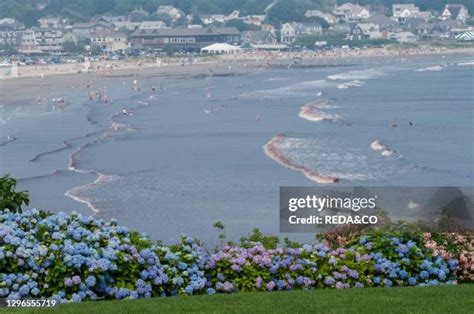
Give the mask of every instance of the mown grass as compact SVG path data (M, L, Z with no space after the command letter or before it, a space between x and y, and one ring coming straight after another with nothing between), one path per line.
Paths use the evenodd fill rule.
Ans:
M339 290L323 290L295 291L264 293L244 293L228 295L199 296L143 299L139 300L106 301L86 302L75 304L62 305L49 309L24 309L13 312L17 313L112 313L116 314L123 313L265 313L426 313L474 313L474 285L465 284L454 286L418 287L396 288L374 288Z

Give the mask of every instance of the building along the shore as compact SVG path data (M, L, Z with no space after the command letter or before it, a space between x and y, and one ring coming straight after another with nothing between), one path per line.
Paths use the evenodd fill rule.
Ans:
M102 48L107 52L123 51L127 49L127 35L121 32L115 31L103 30L105 31L100 31L95 33L91 35L91 46L98 46Z
M241 34L235 27L216 27L214 28L197 28L193 29L185 28L157 29L137 29L129 37L130 44L132 49L163 49L165 48L180 49L191 51L198 51L202 48L215 43L241 44Z

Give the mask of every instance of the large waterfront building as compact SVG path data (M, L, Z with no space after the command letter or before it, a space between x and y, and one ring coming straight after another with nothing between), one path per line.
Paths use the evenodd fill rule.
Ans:
M214 27L212 28L182 28L160 29L138 29L131 34L129 38L131 47L135 49L141 49L172 48L188 50L194 50L198 51L204 47L214 43L240 44L241 38L241 34L235 27Z

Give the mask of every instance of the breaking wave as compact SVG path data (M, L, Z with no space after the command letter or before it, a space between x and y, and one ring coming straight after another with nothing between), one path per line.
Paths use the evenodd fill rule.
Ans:
M474 60L470 61L461 62L457 63L457 65L462 66L474 66Z
M328 100L318 100L306 104L302 107L298 117L311 121L318 122L326 120L335 121L341 119L341 116L336 114L332 114L321 111L321 109L331 109L335 106L331 106Z
M98 177L94 182L84 185L72 188L65 193L65 197L66 196L80 203L83 203L95 213L99 213L99 209L95 205L93 200L82 195L85 190L93 189L97 189L99 187L119 178L115 175L106 175L101 173L97 173Z
M318 183L327 184L335 183L341 181L366 181L380 179L402 174L414 169L412 164L401 158L392 158L388 159L378 154L370 155L365 155L362 149L352 148L340 141L336 141L312 138L296 138L288 137L283 134L278 134L263 146L263 150L267 156L286 168L303 173L309 179Z
M277 162L283 166L295 171L300 171L309 179L319 183L326 184L336 183L339 182L339 178L332 176L325 176L320 174L315 171L300 164L288 158L280 151L280 147L285 144L286 136L283 134L278 134L269 141L263 148L266 155Z
M366 80L375 79L380 77L384 75L384 74L380 69L376 69L375 68L371 69L361 70L345 72L328 76L328 79L333 80Z
M437 66L433 66L420 69L414 70L417 72L435 71L439 71L443 70L444 66L438 65Z
M214 113L221 111L224 109L224 105L216 105L214 106L210 106L206 107L203 111L207 114Z
M340 84L336 87L339 89L347 89L353 87L360 87L364 85L364 82L357 80L353 80L355 81L352 81Z
M376 141L372 142L370 146L372 150L381 152L381 155L385 157L397 157L398 155L399 154L395 151L389 148L386 144L379 140L374 140Z
M315 80L311 81L307 81L295 83L287 86L272 89L260 90L244 93L240 95L240 98L278 98L284 96L299 96L305 92L308 94L314 95L315 93L314 89L319 88L330 87L335 85L334 83L323 80Z
M64 195L76 201L87 205L94 213L98 213L99 209L94 204L93 200L82 195L81 192L92 188L96 188L118 178L117 175L109 174L104 174L98 171L80 168L77 161L77 156L85 149L97 143L100 139L100 137L92 141L79 146L69 157L68 170L80 173L97 174L97 179L91 183L73 188L66 192ZM119 135L128 132L136 131L136 128L130 124L128 124L116 121L118 117L130 116L133 111L124 109L109 116L109 126L103 131L102 138L107 138ZM137 108L141 106L148 106L149 102L138 100L135 103ZM57 150L56 151L72 147L68 142L64 142L64 147ZM98 132L94 132L83 137L85 138ZM51 153L50 151L45 154Z

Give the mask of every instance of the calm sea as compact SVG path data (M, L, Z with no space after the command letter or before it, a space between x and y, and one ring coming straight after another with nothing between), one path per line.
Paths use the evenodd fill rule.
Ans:
M308 178L301 172L292 170L286 163L312 170L323 176L339 177L341 185L388 186L474 185L474 151L474 60L470 57L432 57L406 60L393 59L371 64L324 68L251 70L245 75L219 77L174 79L140 75L136 77L92 78L88 89L83 82L63 88L45 85L43 95L31 95L31 102L19 105L1 104L0 133L0 171L19 178L19 188L30 190L32 207L68 212L74 210L108 219L115 218L121 223L166 241L175 239L182 233L208 240L216 237L211 224L222 220L231 239L243 235L256 226L268 232L278 232L278 192L280 186L309 186L321 184ZM324 105L313 112L312 121L299 116L302 105L324 99ZM262 147L279 133L285 134L274 148L281 162L268 157ZM107 104L89 101L89 94L94 88L114 101ZM369 147L377 139L395 153L390 158ZM66 101L65 110L53 108L52 98L62 96ZM47 98L47 103L38 104L38 97ZM140 91L133 90L135 79Z

